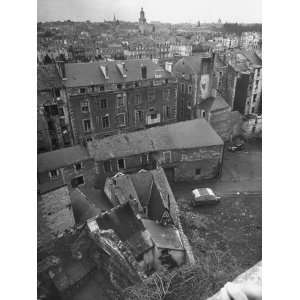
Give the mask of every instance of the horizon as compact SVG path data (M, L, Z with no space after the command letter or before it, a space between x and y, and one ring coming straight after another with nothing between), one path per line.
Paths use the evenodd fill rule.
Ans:
M157 0L97 0L91 0L87 1L81 0L38 0L37 17L37 22L54 22L71 20L74 22L101 22L113 20L114 14L118 20L126 22L137 22L141 8L142 6L148 23L156 22L176 24L185 23L196 23L200 20L200 23L216 23L219 18L225 23L243 23L247 24L262 23L261 8L261 0L216 0L204 1L186 0L183 6L178 4L176 1L168 0L161 1ZM167 12L172 10L172 14ZM185 18L184 16L190 16Z

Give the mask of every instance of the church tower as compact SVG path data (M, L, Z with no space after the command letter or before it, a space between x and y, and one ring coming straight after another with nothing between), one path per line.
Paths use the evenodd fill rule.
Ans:
M145 34L147 25L146 23L145 12L144 14L143 8L141 8L139 22L139 29L141 34Z
M145 14L143 10L143 8L141 8L139 22L139 24L146 24L146 21Z

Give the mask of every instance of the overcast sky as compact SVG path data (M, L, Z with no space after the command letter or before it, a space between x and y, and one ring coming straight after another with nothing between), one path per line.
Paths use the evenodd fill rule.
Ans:
M174 23L185 22L195 22L199 20L203 22L208 22L217 21L219 17L224 22L262 22L261 9L261 0L167 0L37 0L38 8L38 21L50 21L61 20L86 21L86 20L102 22L104 19L112 20L114 13L119 20L136 21L138 20L140 8L143 7L145 12L147 22L153 21L170 22Z

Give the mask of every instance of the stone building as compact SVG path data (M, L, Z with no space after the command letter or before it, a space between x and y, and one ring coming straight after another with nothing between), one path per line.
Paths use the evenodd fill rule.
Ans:
M203 53L194 56L182 57L174 66L173 71L178 81L177 115L178 122L179 121L189 120L194 118L205 117L199 107L201 102L213 96L213 70L214 58L212 54Z
M236 50L234 52L230 53L226 59L227 61L227 71L220 77L223 83L223 87L220 91L225 99L232 108L233 111L239 111L242 115L255 114L261 114L262 80L262 60L254 51Z
M158 127L154 127L146 130L117 135L94 141L88 144L88 148L91 156L95 161L98 187L104 187L105 178L112 176L118 172L126 173L135 172L141 169L153 169L159 166L163 167L169 180L174 181L199 180L217 177L221 173L223 152L223 142L216 132L212 128L203 118Z
M75 143L82 143L90 141L96 138L101 138L115 134L176 122L177 106L176 108L177 90L176 78L150 59L137 60L66 64L64 82L68 98L70 117Z
M37 159L38 185L39 192L45 192L53 189L63 184L67 185L71 189L78 187L88 186L92 187L94 182L95 175L94 162L92 158L90 157L86 148L77 144L76 146L61 149L49 152L39 154Z
M51 64L47 65L39 65L37 69L37 149L38 153L41 152L49 151L72 145L72 136L69 122L67 102L65 93L58 69L57 69L55 64Z

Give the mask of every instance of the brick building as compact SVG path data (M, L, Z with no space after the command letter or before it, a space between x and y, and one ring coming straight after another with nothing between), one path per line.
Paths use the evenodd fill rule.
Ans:
M57 149L72 145L72 140L71 130L69 122L67 103L66 97L60 75L58 70L54 64L48 65L40 65L37 69L37 147L38 153Z
M163 167L169 180L174 181L199 180L213 178L219 175L222 167L223 147L223 141L212 128L204 119L197 119L148 129L109 137L99 140L95 140L87 145L91 156L95 161L98 187L103 188L106 177L110 177L118 172L126 173L135 172L141 169L153 169L159 166Z
M86 148L79 145L61 149L49 152L38 154L38 189L42 192L46 192L64 184L68 186L71 190L77 187L88 186L92 187L94 182L95 172L93 159L91 159Z
M70 118L74 135L75 143L90 141L95 138L101 138L119 133L137 130L157 125L161 125L176 122L176 118L177 108L176 109L177 88L176 79L171 74L149 59L137 60L102 62L66 64L64 82L69 103Z
M178 81L177 115L178 122L191 119L198 117L205 117L199 108L200 103L212 96L213 78L213 65L214 57L210 54L205 53L199 55L184 57L177 62L174 66L173 71Z

